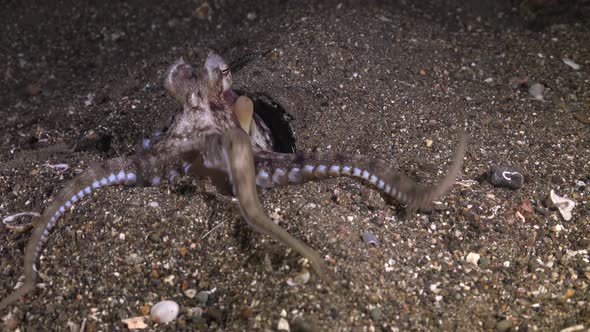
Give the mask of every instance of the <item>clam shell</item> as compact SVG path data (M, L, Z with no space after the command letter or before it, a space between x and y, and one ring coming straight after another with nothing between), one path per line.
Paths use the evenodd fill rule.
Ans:
M159 323L167 323L173 321L178 316L179 310L179 305L173 301L168 300L166 301L162 301L157 303L151 308L150 313L150 317L154 322Z

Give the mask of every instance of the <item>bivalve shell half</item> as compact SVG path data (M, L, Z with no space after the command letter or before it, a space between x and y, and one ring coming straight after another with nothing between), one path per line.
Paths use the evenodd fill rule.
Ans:
M159 323L167 323L173 321L178 316L179 312L179 305L173 301L168 300L166 301L162 301L157 303L151 308L150 313L150 317L154 322Z

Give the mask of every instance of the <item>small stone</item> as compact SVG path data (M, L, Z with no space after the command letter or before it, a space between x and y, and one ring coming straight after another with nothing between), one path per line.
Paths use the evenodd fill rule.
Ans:
M367 297L370 303L375 304L379 303L382 299L379 292L371 292Z
M212 12L211 7L208 2L204 2L195 10L194 14L198 19L205 20L205 19L210 20Z
M154 279L160 278L159 277L159 273L157 269L152 269L150 273L150 277Z
M333 307L331 308L330 309L330 316L335 320L339 319L340 315L339 314L339 310L338 312L337 308Z
M490 259L488 257L484 256L481 256L479 260L479 266L482 268L486 268L488 267L490 263Z
M279 320L277 327L278 332L279 331L288 332L290 331L290 327L288 322L285 318L281 317Z
M157 303L151 308L150 313L150 317L154 322L159 323L167 323L173 321L178 316L179 310L179 306L176 302L168 300L169 301L162 301Z
M186 289L184 292L185 296L191 299L195 297L197 292L196 291L195 289Z
M575 113L574 112L574 117L579 121L582 123L586 124L590 124L590 111L579 111Z
M150 201L148 204L148 206L153 207L151 208L155 208L159 207L159 203L154 201Z
M366 232L368 233L363 233L362 238L364 243L376 246L378 245L378 241L376 236L374 234L370 233Z
M202 291L197 294L196 298L199 303L203 305L206 305L207 302L209 297L209 292L207 291Z
M192 329L190 330L199 331L206 331L210 329L207 323L204 319L199 319L194 324Z
M182 246L184 247L179 248L179 253L182 254L180 255L184 257L188 251L186 247Z
M118 237L119 237L120 240L124 241L126 237L124 233L120 233Z
M529 91L530 95L536 100L542 101L543 99L544 101L544 92L545 88L542 84L538 83L537 83L530 85Z
M465 257L466 262L476 266L478 265L478 262L480 258L480 255L476 253L472 252L471 252Z
M499 332L506 332L510 330L513 326L513 325L512 321L508 320L503 320L496 323L495 330Z
M207 311L207 315L212 321L216 321L218 322L222 320L222 316L221 312L218 308L214 307L212 307Z
M140 309L140 313L144 316L149 315L151 307L148 305L147 304L143 305Z
M189 308L187 311L187 316L194 318L199 318L202 316L203 312L203 310L199 307L192 307L194 308Z
M247 320L251 318L253 316L253 312L251 308L249 307L247 307L243 309L240 315L240 316L243 320Z
M248 12L246 16L247 19L251 21L255 20L257 18L257 14L254 12Z
M94 93L88 93L84 102L85 106L89 106L93 104L94 99L95 95Z
M143 258L136 253L131 253L131 254L125 257L125 262L130 265L137 265L143 262Z
M369 313L373 321L378 321L382 318L383 314L381 309L378 307L374 307L376 308L371 309Z
M511 189L518 189L522 187L524 183L524 177L521 173L510 167L502 166L492 166L488 172L488 182L493 185L497 187L507 187Z
M158 243L160 242L160 234L158 233L153 233L149 234L148 238L151 242Z
M16 330L18 327L18 320L14 317L12 313L7 314L4 318L2 318L4 322L4 326L10 331Z
M199 288L204 289L209 289L209 284L210 284L208 280L204 279L201 279L199 282Z

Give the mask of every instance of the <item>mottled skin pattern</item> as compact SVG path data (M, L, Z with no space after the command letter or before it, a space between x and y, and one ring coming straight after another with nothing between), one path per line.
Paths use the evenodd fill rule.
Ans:
M463 134L448 174L434 188L422 188L409 178L392 170L383 162L362 155L320 154L281 154L269 151L256 140L252 140L237 118L242 104L251 106L251 102L235 104L238 97L231 88L231 75L228 65L217 55L212 53L208 56L203 69L195 70L181 59L171 66L165 76L164 85L168 92L183 105L183 109L174 119L169 129L150 148L132 156L110 159L89 168L66 185L45 210L29 241L24 258L24 284L0 302L0 311L34 289L36 277L34 265L51 229L59 217L76 202L100 187L114 184L137 185L159 185L162 179L169 180L182 173L211 176L214 181L229 182L238 201L242 216L256 231L266 234L283 243L308 259L313 269L326 284L332 284L329 270L319 255L312 249L290 235L266 216L259 202L256 186L270 187L336 176L350 176L364 179L411 208L425 208L433 201L449 190L459 172L464 153L466 138Z

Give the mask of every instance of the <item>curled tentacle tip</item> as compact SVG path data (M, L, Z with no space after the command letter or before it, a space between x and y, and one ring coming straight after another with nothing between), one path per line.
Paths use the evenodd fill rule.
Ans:
M253 102L249 97L245 96L240 96L237 100L234 106L234 112L242 128L246 133L250 134L250 131L253 114Z

